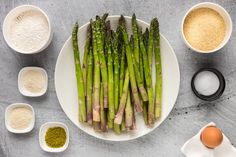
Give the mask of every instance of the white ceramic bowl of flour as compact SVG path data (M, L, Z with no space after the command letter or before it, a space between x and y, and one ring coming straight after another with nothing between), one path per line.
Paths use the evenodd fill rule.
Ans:
M52 37L52 30L50 22L48 17L44 11L37 7L32 5L21 5L11 10L5 18L3 24L3 35L5 40L9 46L10 47L14 50L20 53L25 54L32 54L37 53L42 51L50 44Z

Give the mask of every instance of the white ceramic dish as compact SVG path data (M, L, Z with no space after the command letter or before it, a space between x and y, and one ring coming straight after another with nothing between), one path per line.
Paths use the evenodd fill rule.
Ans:
M5 125L8 131L12 132L13 133L19 134L26 133L30 132L34 127L35 123L35 113L33 107L31 105L24 103L15 103L10 105L6 108L5 113ZM31 110L32 112L32 119L31 123L26 129L20 130L12 128L9 121L9 115L11 111L15 108L17 108L18 107L25 107Z
M112 130L107 133L101 133L97 132L91 127L78 122L78 107L77 86L75 72L74 60L71 37L67 40L62 48L57 60L55 71L55 86L58 99L62 108L65 113L74 124L82 130L91 135L100 139L112 141L125 141L137 138L142 136L152 131L156 128L166 119L168 115L171 111L174 105L179 91L180 79L180 74L178 62L175 54L171 46L165 37L162 34L160 40L162 62L163 80L163 96L162 98L163 102L162 115L159 121L156 122L153 128L148 128L144 123L142 115L137 115L136 118L137 126L137 130L130 132L124 133L120 135L115 135ZM78 41L80 52L81 61L83 57L83 50L85 45L87 29L89 22L79 29L79 37ZM109 16L108 19L110 20L112 29L116 28L118 24L118 20L120 16ZM131 17L125 17L128 33L131 33ZM143 21L138 20L138 25L142 27L143 31L144 31L146 27L149 27L149 24ZM153 66L153 78L155 78L155 66ZM155 83L153 80L153 86Z
M18 88L21 94L25 96L32 97L36 97L44 95L46 93L48 84L48 77L47 73L43 68L37 67L25 67L21 69L18 75ZM30 70L36 70L41 72L44 76L46 80L44 87L42 91L37 93L34 93L30 91L25 88L22 82L23 82L22 79L25 73L29 71Z
M232 21L230 16L226 10L221 6L215 3L207 2L202 2L204 3L200 3L196 5L195 5L188 10L184 17L182 21L182 25L181 30L183 39L186 45L194 51L196 52L203 53L211 53L215 52L219 50L226 45L229 40L232 33ZM199 50L191 46L190 44L185 37L184 32L184 23L186 18L190 12L196 9L200 9L198 8L209 8L214 10L220 14L223 18L225 22L226 26L226 33L224 39L220 45L214 49L209 51L205 51Z
M52 152L56 153L58 152L62 152L66 150L69 144L69 130L67 126L63 123L59 122L48 122L44 124L40 127L39 136L39 143L42 149L47 152ZM45 138L46 133L49 128L53 128L54 127L61 127L65 130L67 139L66 140L66 141L63 147L57 148L53 148L49 147L46 143Z
M46 48L47 48L51 41L53 36L52 30L49 18L43 10L36 6L30 5L21 5L11 10L7 15L4 20L3 25L3 35L5 40L9 47L13 49L15 51L24 54L34 54L42 51ZM13 44L10 35L10 26L12 21L20 14L28 10L35 10L40 12L46 19L48 23L49 33L47 37L47 39L45 39L45 43L38 49L30 52L26 52L19 49Z

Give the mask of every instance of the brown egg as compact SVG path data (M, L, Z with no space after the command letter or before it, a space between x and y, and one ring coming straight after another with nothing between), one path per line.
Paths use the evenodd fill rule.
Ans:
M223 139L223 135L220 129L214 126L208 126L210 127L206 127L202 132L200 137L203 144L207 147L211 149L213 149L220 145L222 143Z

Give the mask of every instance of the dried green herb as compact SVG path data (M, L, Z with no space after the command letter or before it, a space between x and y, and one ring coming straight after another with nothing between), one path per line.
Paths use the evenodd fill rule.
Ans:
M45 138L46 144L50 147L54 148L58 148L64 146L64 145L66 141L67 136L65 130L63 128L59 127L52 127L54 128L49 128L46 133Z

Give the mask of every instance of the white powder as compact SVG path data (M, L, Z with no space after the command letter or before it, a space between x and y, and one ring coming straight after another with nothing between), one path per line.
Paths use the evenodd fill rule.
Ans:
M24 74L22 78L22 82L25 89L31 92L36 93L42 92L44 89L46 84L46 80L45 76L41 71L35 70L30 70L25 73Z
M22 13L15 18L11 24L10 36L13 44L21 51L27 52L29 53L39 49L46 43L49 35L49 25L47 20L44 15L40 12L36 10L29 10Z
M213 72L207 71L202 71L204 72L200 72L196 77L194 81L194 84L195 88L198 92L199 93L203 95L208 96L213 94L219 89L220 83L220 82L217 76Z
M33 118L33 114L31 110L25 107L18 107L16 108L15 108L10 112L9 117L10 126L15 129L21 130L27 128L31 123Z

